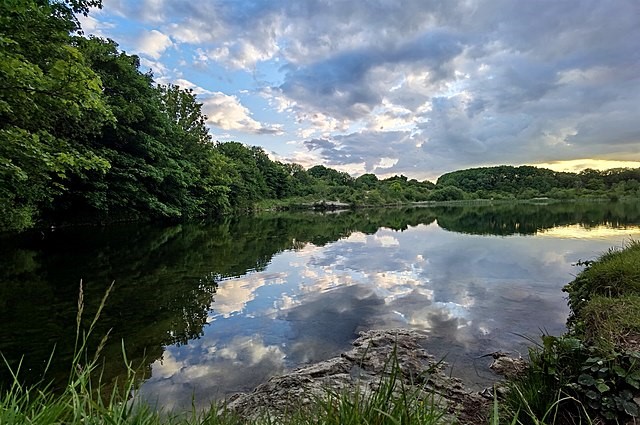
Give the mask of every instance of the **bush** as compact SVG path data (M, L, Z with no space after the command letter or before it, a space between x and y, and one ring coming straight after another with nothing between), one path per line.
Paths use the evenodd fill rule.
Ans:
M428 199L430 201L444 201L461 200L465 199L465 192L462 190L454 186L445 186L445 187L434 190L429 194Z

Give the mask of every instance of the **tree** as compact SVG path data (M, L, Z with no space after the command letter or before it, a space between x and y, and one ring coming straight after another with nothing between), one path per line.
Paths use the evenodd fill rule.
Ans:
M256 151L238 142L219 143L215 148L231 163L230 176L230 201L232 205L242 208L247 208L253 205L257 201L266 198L269 191L265 178L258 166L257 160L260 159L260 155L256 155Z
M322 165L316 165L308 170L309 175L318 179L324 180L326 182L330 184L337 185L343 185L347 186L353 184L354 180L348 173L342 172L326 167Z
M202 111L202 104L198 102L196 96L191 89L181 89L178 85L157 85L160 96L161 109L167 116L183 133L183 137L188 137L193 141L199 144L209 144L212 140L205 122L207 118Z
M28 0L9 0L0 3L0 230L19 230L32 226L55 197L68 190L67 181L71 175L89 172L105 173L110 163L77 140L98 133L104 124L113 120L113 116L102 98L102 88L100 79L87 64L71 33L79 28L73 12L75 7L80 8L101 3L95 1L66 3Z
M356 178L355 181L356 186L365 189L371 189L375 188L378 184L379 180L375 174L367 173L369 174L364 174Z

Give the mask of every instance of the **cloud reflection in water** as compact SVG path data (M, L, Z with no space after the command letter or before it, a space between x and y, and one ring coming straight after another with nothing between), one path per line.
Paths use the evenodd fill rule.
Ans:
M407 228L404 232L383 228L370 235L358 232L322 247L309 244L296 251L285 251L275 256L265 271L221 281L207 328L201 338L181 347L167 347L163 358L152 365L152 378L142 385L142 393L167 407L189 407L192 392L203 407L213 398L223 398L234 392L248 390L284 369L328 358L346 349L358 331L371 328L409 327L427 330L430 334L429 349L453 364L456 372L481 385L491 379L485 364L475 358L499 349L526 352L526 341L518 335L538 336L542 328L552 333L562 333L568 310L560 289L579 271L571 263L591 257L622 241L619 233L591 239L576 239L559 234L555 237L521 236L479 236L446 231L434 223Z

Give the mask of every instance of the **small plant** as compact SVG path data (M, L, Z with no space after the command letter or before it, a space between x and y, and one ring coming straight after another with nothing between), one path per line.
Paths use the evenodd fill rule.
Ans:
M450 423L450 421L444 421L446 411L438 402L438 396L431 390L420 384L429 380L423 378L434 370L430 369L408 383L404 379L395 348L384 367L380 378L375 384L375 391L366 385L356 385L354 391L327 389L323 396L316 396L312 405L308 408L301 408L276 423L287 425L358 425L362 424L381 425L432 425Z
M529 350L530 365L523 374L509 382L505 405L508 417L513 417L518 423L538 425L556 423L564 423L563 420L572 417L587 419L587 415L571 385L580 370L582 359L586 358L583 344L579 339L572 337L557 337L549 335L542 335L542 343L537 343Z
M572 387L576 389L582 400L607 420L614 420L625 416L636 417L640 415L639 407L633 399L634 392L640 390L640 354L636 352L630 353L615 353L604 357L600 356L594 346L589 351L593 355L585 360L580 373Z
M587 421L591 417L598 416L608 421L625 420L640 417L640 409L634 398L640 390L640 352L603 352L598 347L586 344L575 336L557 337L546 335L542 337L543 342L530 350L530 366L522 376L510 382L508 395L505 401L507 411L522 424L537 424L548 423L551 413L555 419L551 423L567 423L569 417L577 417Z

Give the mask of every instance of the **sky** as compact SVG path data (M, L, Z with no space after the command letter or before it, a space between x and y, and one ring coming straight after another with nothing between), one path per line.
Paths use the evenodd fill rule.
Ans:
M202 105L214 141L237 141L264 148L274 160L296 162L306 167L320 164L353 174L374 173L382 178L400 173L411 178L434 180L443 173L471 167L526 164L571 171L587 168L640 167L640 2L636 0L403 0L103 0L103 7L80 19L85 33L114 39L125 52L141 57L141 72L152 71L156 82L193 89Z

